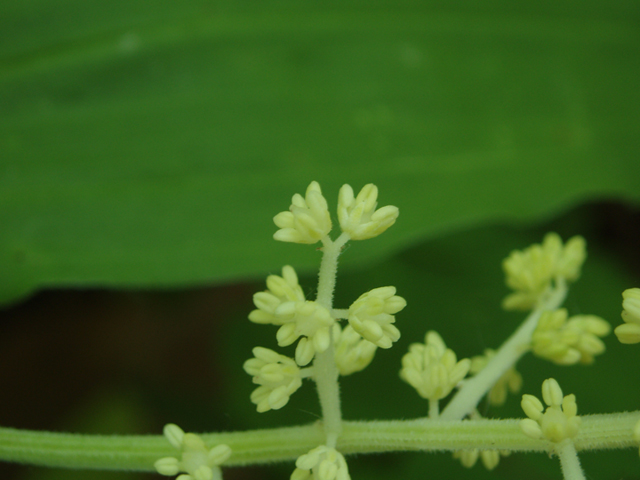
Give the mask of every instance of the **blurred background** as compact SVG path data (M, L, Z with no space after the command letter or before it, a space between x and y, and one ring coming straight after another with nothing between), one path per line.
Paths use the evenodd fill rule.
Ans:
M344 308L367 289L393 284L409 304L396 320L403 337L393 349L378 352L371 367L342 381L345 419L411 418L427 414L427 403L398 378L401 356L431 328L462 358L499 346L524 317L501 311L500 302L507 292L499 263L514 249L524 248L552 229L566 239L578 233L587 238L589 255L581 280L572 288L566 306L572 314L597 314L618 326L623 289L640 285L640 28L640 5L628 1L451 2L405 0L279 1L78 1L0 1L0 425L18 428L110 434L157 434L170 421L190 431L225 431L311 423L320 413L313 385L305 385L283 410L258 415L248 398L254 386L241 367L255 345L276 348L275 328L248 323L252 294L264 288L265 277L289 263L298 270L305 293L313 299L320 253L312 246L276 243L272 218L317 179L334 212L340 185L348 182L357 190L370 181L380 186L380 204L400 207L399 222L378 239L351 243L341 258L335 304ZM523 393L539 394L541 380L553 376L577 398L581 414L637 409L639 350L607 337L608 351L591 366L559 367L527 355L518 366L524 377ZM467 471L447 454L402 453L348 458L352 478L421 478L428 474L451 478L562 479L557 460L541 455L511 455L491 473L479 465ZM581 460L591 479L639 479L640 465L636 449L582 454ZM0 463L0 478L21 480L162 478L150 473L70 471ZM225 479L289 478L293 465L225 469ZM501 408L479 406L485 416L500 418L522 416L517 396Z

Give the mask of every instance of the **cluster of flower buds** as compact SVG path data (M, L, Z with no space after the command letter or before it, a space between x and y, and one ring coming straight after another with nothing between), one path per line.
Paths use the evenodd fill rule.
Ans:
M471 361L467 359L458 361L456 355L452 350L447 348L444 342L438 333L430 330L426 335L424 344L415 343L410 346L408 353L403 356L400 377L415 388L420 396L431 401L436 401L446 397L467 374L470 368Z
M282 275L270 275L267 279L267 290L255 294L253 298L256 308L248 317L254 323L275 325L279 327L276 336L279 347L285 347L297 342L294 360L264 348L254 349L255 358L245 362L245 369L259 386L250 397L260 412L281 408L288 402L290 395L300 387L302 377L313 376L313 368L302 370L298 368L310 364L316 355L325 352L333 342L335 362L341 375L347 375L364 369L372 360L377 347L388 348L401 336L394 324L394 315L407 305L403 298L395 295L395 287L378 288L364 294L352 304L348 311L349 325L343 329L332 312L316 301L306 300L294 269L288 265L282 268ZM332 225L326 201L317 182L311 182L304 197L295 193L289 211L280 213L273 218L279 229L274 236L276 240L299 243L331 242L328 238ZM377 236L394 223L399 209L390 205L377 210L377 187L369 183L355 198L350 185L344 185L339 192L338 215L342 231L349 239L361 240Z
M226 445L222 444L209 449L198 435L191 433L185 433L181 428L174 424L167 424L164 428L164 435L171 444L182 453L180 458L166 457L157 460L154 465L157 472L162 475L169 476L176 475L181 472L185 472L177 477L177 480L221 480L222 476L219 466L231 456L232 450Z
M543 404L537 397L528 394L523 395L521 405L524 412L529 418L520 421L520 425L523 432L530 437L537 439L545 439L551 442L558 443L566 439L574 438L577 434L582 420L577 415L577 406L574 394L563 396L563 392L555 379L551 378L544 381L542 385L542 396L544 401L548 406L545 411Z
M274 223L280 228L274 235L274 239L286 242L309 244L314 244L328 235L332 228L332 224L326 200L322 194L319 184L314 181L308 187L304 198L299 194L295 194L292 198L292 203L289 211L279 213L274 218Z
M577 363L588 364L594 362L594 356L604 353L606 347L600 338L609 334L611 329L610 324L603 319L594 315L578 315L568 318L567 309L559 309L554 311L547 311L542 314L532 337L532 350L534 354L560 365L572 365Z
M251 393L251 401L257 405L257 412L280 409L288 403L290 397L302 384L302 377L301 372L294 360L269 349L256 346L253 350L254 358L247 360L243 367L246 372L253 377L253 382L260 386Z
M386 206L376 210L378 190L374 184L366 184L355 198L352 186L345 184L340 190L338 200L338 217L342 232L347 233L352 240L364 240L378 236L395 223L399 213L398 208L394 206Z
M576 281L580 274L581 267L586 257L586 243L583 237L574 236L564 246L560 237L554 233L548 233L541 244L535 244L522 251L514 251L503 261L503 269L506 275L506 284L515 291L503 300L503 308L510 310L518 309L525 310L535 307L543 299L552 286L552 282L560 280L571 282Z
M400 331L392 324L396 321L394 315L403 309L406 305L406 301L401 297L395 295L396 291L395 287L389 286L374 289L362 295L350 306L348 319L351 326L354 330L367 340L381 348L390 348L400 337Z
M293 267L287 265L282 268L282 276L274 275L269 275L266 282L268 290L254 294L253 300L257 308L249 314L249 318L253 323L281 325L285 323L281 319L275 311L284 303L300 301L305 301L305 296L298 282L298 278Z
M332 229L332 224L326 200L322 194L320 185L314 181L308 186L304 199L299 193L293 196L289 211L282 212L274 217L274 223L280 228L274 235L275 239L280 241L307 244L314 244L326 237ZM398 208L394 206L386 206L376 210L378 190L374 184L366 184L355 198L352 187L345 184L340 190L338 200L338 218L342 232L348 235L351 240L364 240L378 236L395 223L399 213Z

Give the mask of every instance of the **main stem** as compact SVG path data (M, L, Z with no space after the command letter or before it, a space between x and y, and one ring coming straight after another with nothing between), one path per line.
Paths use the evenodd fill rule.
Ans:
M520 428L518 419L496 420L483 419L460 422L432 421L412 420L343 422L343 431L337 445L343 454L406 451L449 451L474 448L508 450L514 452L533 452L548 453L548 444L524 435ZM87 435L19 430L0 427L0 461L65 468L154 471L153 464L159 458L176 455L176 451L162 435L119 436L115 435ZM225 444L232 448L233 454L224 466L252 465L294 460L322 442L324 434L318 423L308 425L261 430L202 434L203 441L210 446ZM578 435L572 441L577 451L631 448L638 448L631 426L640 421L640 411L621 413L588 415L583 417ZM570 470L574 467L567 463Z
M314 362L314 375L317 387L323 418L323 424L326 437L326 445L332 448L336 446L337 440L342 431L342 422L339 383L339 372L335 364L333 338L327 351L316 354ZM319 272L317 303L332 312L333 296L336 279L338 258L342 247L349 239L348 235L344 233L333 242L328 236L323 239L323 255Z

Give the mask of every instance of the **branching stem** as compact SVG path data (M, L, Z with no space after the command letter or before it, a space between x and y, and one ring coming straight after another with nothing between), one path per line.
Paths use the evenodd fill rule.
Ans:
M460 420L473 411L480 401L507 370L514 366L521 357L528 351L532 336L540 317L544 311L555 310L563 303L567 293L566 283L560 279L556 284L555 288L540 306L534 309L520 326L504 343L484 368L476 376L464 381L462 386L440 415L440 419L453 420Z

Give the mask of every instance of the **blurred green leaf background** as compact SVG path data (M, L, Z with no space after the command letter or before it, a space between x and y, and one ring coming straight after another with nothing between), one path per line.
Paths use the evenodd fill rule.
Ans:
M317 179L333 208L340 185L378 184L381 205L396 204L402 212L396 226L377 239L351 244L342 257L336 302L344 307L367 289L393 283L410 304L397 322L403 336L396 348L381 353L369 370L343 380L344 413L347 418L409 418L424 414L426 407L397 377L400 358L410 343L422 339L427 329L436 328L461 357L499 345L521 318L498 310L505 292L499 263L510 251L540 240L547 229L588 238L590 258L566 305L572 313L595 313L618 325L622 289L640 285L640 88L640 4L626 1L389 1L139 1L0 1L0 301L6 306L0 318L0 424L14 427L110 433L159 433L164 422L175 422L191 430L244 429L314 421L319 413L311 385L296 394L285 410L258 415L247 398L253 386L240 367L254 345L275 346L274 330L247 322L253 292L264 288L264 276L290 263L300 271L307 294L312 295L319 254L314 248L273 242L272 216L288 207L292 195ZM637 409L638 351L609 339L609 352L591 367L558 368L529 357L522 362L526 393L538 393L541 380L553 375L576 395L583 414ZM427 474L455 478L561 478L557 463L542 456L510 456L493 472L463 469L446 455L412 454L361 456L349 461L353 478L422 478ZM591 478L640 478L637 451L584 454L583 463ZM138 478L138 474L61 471L4 465L4 479ZM288 478L288 466L229 470L224 478ZM520 416L516 398L506 407L487 416Z

